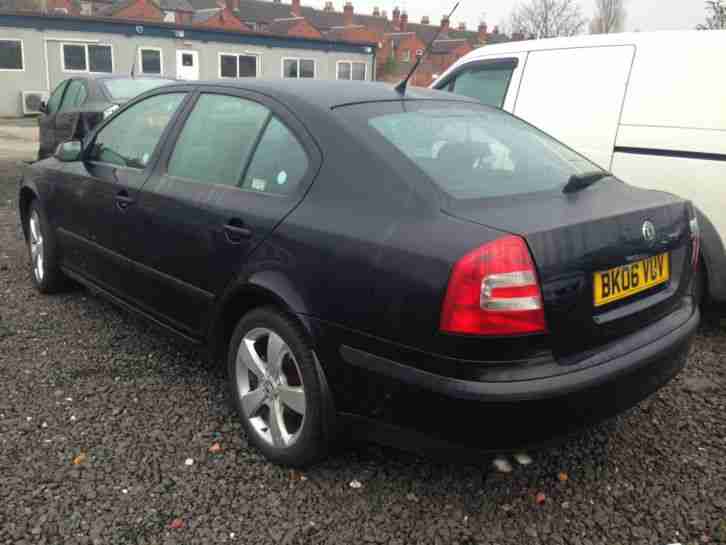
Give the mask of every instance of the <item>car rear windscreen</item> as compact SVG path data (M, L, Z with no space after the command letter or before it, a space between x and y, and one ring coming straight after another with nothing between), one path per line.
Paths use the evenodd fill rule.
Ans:
M136 96L145 92L167 84L173 83L173 81L159 78L134 79L130 78L122 78L118 79L111 79L103 80L103 85L113 101L127 101Z
M366 132L367 139L382 139L426 174L450 197L456 199L477 199L538 192L564 188L572 175L602 170L585 158L534 127L500 110L474 104L437 101L407 101L361 104L337 109L349 121L355 125L354 130Z

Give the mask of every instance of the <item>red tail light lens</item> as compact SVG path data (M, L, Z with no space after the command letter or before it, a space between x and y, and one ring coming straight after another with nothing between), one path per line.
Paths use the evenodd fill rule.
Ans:
M514 235L501 238L482 246L466 255L457 262L451 275L443 305L439 329L447 333L500 336L538 333L546 331L543 301L533 261L524 240Z

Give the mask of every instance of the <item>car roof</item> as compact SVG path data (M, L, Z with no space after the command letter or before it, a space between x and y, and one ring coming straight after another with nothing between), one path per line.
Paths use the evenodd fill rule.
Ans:
M129 79L138 79L142 80L151 79L155 79L171 81L177 81L172 78L150 75L140 75L132 77L133 76L122 74L92 74L78 74L66 79L83 79L91 81L116 80Z
M345 105L372 102L411 100L441 100L478 103L476 100L463 96L417 87L409 86L404 96L398 93L392 84L373 82L316 80L275 80L247 79L233 82L221 81L187 82L195 87L205 87L214 88L227 87L261 93L288 103L303 103L313 107L331 109Z

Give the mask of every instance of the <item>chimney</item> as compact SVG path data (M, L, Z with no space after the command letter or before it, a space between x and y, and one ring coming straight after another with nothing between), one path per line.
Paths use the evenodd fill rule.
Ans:
M479 25L478 30L478 38L480 43L486 43L488 35L488 28L487 23L482 21Z
M239 0L226 0L225 3L226 7L230 12L234 13L235 11L239 11Z
M351 1L347 1L344 7L343 16L343 26L352 26L354 23L353 19L354 11L354 7Z
M399 8L395 7L393 11L392 18L393 25L396 30L400 30L400 15L401 13Z
M381 17L387 20L388 16L388 14L387 10L382 10L381 13Z
M500 31L499 32L499 27L497 26L495 26L493 32L493 34L498 35Z
M325 4L323 11L328 12L333 12L334 10L333 2L331 1L326 1Z
M380 10L378 6L377 6L373 8L373 10L372 15L376 17L380 17Z
M400 19L400 31L402 32L406 32L407 30L408 19L408 15L406 11L405 11L401 14Z
M430 20L429 16L423 16L421 20L421 24L425 25L429 25L430 24Z
M442 33L447 33L450 29L450 20L448 15L444 15L441 20L441 27Z
M296 17L301 17L302 13L301 12L301 7L300 0L292 0L291 10L292 14Z
M467 26L465 22L460 22L458 26L458 30L461 31L465 31L467 30Z

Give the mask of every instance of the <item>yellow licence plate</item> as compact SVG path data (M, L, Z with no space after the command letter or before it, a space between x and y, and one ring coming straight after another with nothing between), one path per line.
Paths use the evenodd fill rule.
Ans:
M594 276L594 303L597 307L632 296L664 283L670 279L669 257L668 252L633 263L608 270L596 272Z

